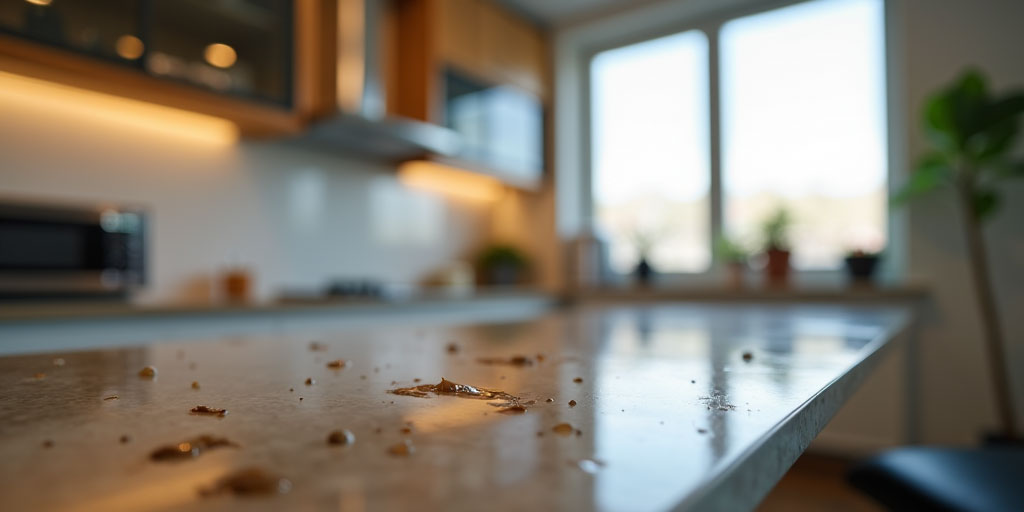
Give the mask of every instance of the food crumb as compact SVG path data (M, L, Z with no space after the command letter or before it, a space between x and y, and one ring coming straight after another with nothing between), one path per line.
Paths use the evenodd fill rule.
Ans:
M411 428L407 427L404 427L400 429L400 433L404 435L410 435L412 431Z
M299 397L299 401L303 401L304 399L303 397Z
M130 442L131 438L129 435L125 434L121 436L120 435L119 442L122 444L126 444Z
M212 408L205 405L200 405L195 407L190 410L191 413L197 415L211 415L219 417L225 417L229 412L225 409Z
M454 343L449 343L446 348L447 352L450 354L454 354L459 353L460 349L459 345L453 342Z
M705 434L709 431L707 429L703 428L698 428L697 431L700 434Z
M746 362L750 362L753 358L753 353L749 351L745 351L742 355L742 359Z
M548 398L544 401L548 403L553 403L554 401L554 399L552 398Z
M582 431L578 429L575 432L575 434L577 437L582 436Z
M199 385L198 381L193 381L191 384L191 388L196 390L200 389L200 385Z
M545 360L545 356L542 354L538 353L535 357L538 362L542 362Z
M570 400L568 403L569 406L571 407L575 407L577 404L578 403L574 400Z
M34 379L39 380L45 379L46 375L45 373L35 373L33 377Z
M331 445L352 445L355 441L355 436L350 430L335 430L328 435L327 443Z
M117 395L110 395L103 398L104 401L117 400L119 399L119 396Z
M413 381L414 383L418 383L422 381L421 380L420 378L414 378Z
M527 408L519 404L515 404L505 407L501 407L497 412L504 414L522 414L527 412Z
M572 425L568 423L560 423L552 427L552 431L557 434L565 436L569 435L573 433L574 429Z
M211 487L204 488L199 491L202 496L207 497L229 492L236 495L281 494L289 492L292 486L289 480L277 476L255 467L250 467L238 470L222 477Z
M314 384L315 384L316 381L312 378L310 377L305 380L305 385L310 386Z
M45 448L51 448L55 445L54 441L47 439L42 442L42 446Z
M156 377L157 373L157 369L153 366L147 366L139 371L139 376L145 378L152 378Z
M573 379L573 382L578 383L582 383L583 381L584 380L580 377L577 377Z
M697 382L694 380L689 381L692 383L690 384L694 384Z
M408 456L415 451L411 441L407 439L395 444L390 446L387 451L390 455L403 457Z
M338 359L329 362L325 365L329 368L334 369L340 369L344 368L348 366L348 362L342 359Z
M309 351L326 351L328 347L324 344L317 341L312 341L309 345Z
M289 392L294 392L294 388L289 388Z

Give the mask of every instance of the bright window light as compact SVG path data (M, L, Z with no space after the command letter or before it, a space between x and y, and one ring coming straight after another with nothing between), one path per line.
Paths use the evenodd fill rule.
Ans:
M634 270L641 253L645 253L650 264L659 272L697 272L705 270L710 264L709 195L708 53L706 36L700 31L690 31L599 53L591 62L592 164L594 213L597 227L608 242L611 267L620 274Z
M819 0L737 19L721 29L721 84L724 212L725 232L732 236L757 245L762 221L778 207L788 208L794 220L790 239L795 267L803 269L838 268L845 252L856 249L879 250L886 246L886 185L887 167L883 0Z

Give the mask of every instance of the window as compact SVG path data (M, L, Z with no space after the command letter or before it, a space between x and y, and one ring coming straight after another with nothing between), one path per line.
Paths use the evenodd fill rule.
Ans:
M591 62L591 155L595 225L608 240L613 270L630 273L643 251L654 268L661 272L702 272L710 266L713 238L724 234L752 249L759 247L762 222L779 208L785 208L794 220L790 235L795 267L807 270L838 268L845 253L853 249L881 250L886 244L886 188L887 176L883 0L816 0L727 21L709 35L693 30L598 53ZM712 166L709 112L716 108L720 114L720 166ZM712 105L709 93L709 68L717 66L719 105ZM708 36L718 43L719 62L708 62ZM711 197L711 177L720 168L721 196ZM713 225L712 208L720 208L721 225Z
M628 274L636 264L641 252L645 252L651 264L660 271L693 272L705 270L711 261L709 227L709 181L710 175L707 72L707 39L701 31L687 32L604 52L592 60L592 135L593 191L597 226L608 239L610 263L617 272Z

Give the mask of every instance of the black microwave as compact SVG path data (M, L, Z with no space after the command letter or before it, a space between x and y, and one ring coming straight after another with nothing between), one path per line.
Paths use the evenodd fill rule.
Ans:
M146 216L140 209L106 205L79 206L0 199L0 299L100 297L123 297L145 284L145 248Z

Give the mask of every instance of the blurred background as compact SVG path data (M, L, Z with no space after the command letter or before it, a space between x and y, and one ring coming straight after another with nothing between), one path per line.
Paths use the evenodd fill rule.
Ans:
M34 0L0 0L0 297L8 332L20 335L0 352L22 352L65 335L59 346L95 346L111 331L61 331L20 323L25 318L88 318L114 326L138 310L181 314L161 327L164 336L195 336L208 332L180 325L186 315L344 301L401 302L485 297L658 297L697 301L778 300L909 304L920 313L913 345L893 355L815 442L814 452L844 459L911 442L971 444L1012 416L1024 422L1024 317L1024 196L1021 165L979 181L973 222L948 180L921 160L941 140L921 117L926 103L937 94L978 75L993 96L1024 88L1022 2L1012 0ZM1004 351L993 359L986 350L988 312L995 313ZM256 331L237 315L209 332ZM1020 142L993 149L1004 162L1021 162ZM989 308L973 286L979 274L991 284ZM1009 376L1000 395L991 384L996 364ZM152 325L120 328L126 340Z

